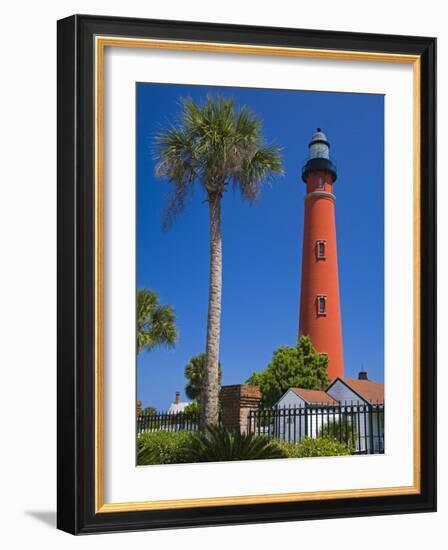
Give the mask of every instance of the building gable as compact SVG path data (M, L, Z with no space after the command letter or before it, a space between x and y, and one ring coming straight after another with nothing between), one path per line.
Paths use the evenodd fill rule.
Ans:
M301 407L305 406L305 401L290 388L278 401L275 406L276 408Z
M365 399L354 391L342 380L342 379L338 378L327 388L326 392L334 399L342 403L346 402L348 403L352 402L357 403L368 403Z
M365 379L359 379L349 378L345 377L344 381L352 390L359 395L366 401L370 403L384 403L384 384L377 382Z

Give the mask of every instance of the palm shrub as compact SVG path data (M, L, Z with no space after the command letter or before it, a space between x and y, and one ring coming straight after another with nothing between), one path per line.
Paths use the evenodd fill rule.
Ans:
M209 425L204 432L198 432L193 435L191 442L189 442L189 449L191 462L210 462L244 460L251 460L285 458L287 454L279 445L265 437L252 434L241 433L237 430L230 430L217 426Z

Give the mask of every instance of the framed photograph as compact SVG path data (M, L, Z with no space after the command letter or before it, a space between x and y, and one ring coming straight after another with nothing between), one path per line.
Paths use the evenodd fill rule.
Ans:
M435 38L427 38L74 15L58 22L58 528L73 534L435 511L436 507L436 433Z

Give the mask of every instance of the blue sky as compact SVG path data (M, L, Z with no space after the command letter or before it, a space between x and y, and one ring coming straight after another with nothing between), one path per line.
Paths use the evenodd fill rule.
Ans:
M254 370L264 370L278 346L296 344L298 327L305 186L300 177L301 166L308 152L308 143L317 127L322 127L331 144L331 155L338 168L338 178L335 184L338 251L345 375L356 376L362 364L372 380L383 381L384 371L384 97L379 95L138 83L137 88L137 287L147 287L157 292L162 303L172 305L175 310L180 337L175 349L160 349L140 353L137 358L137 399L164 411L174 399L175 390L180 390L184 400L184 369L190 357L205 350L209 263L208 209L203 190L198 187L183 213L168 231L161 231L162 215L169 188L168 182L154 178L153 140L156 133L171 124L179 112L179 99L186 96L202 101L208 94L234 97L236 105L248 105L263 121L263 133L268 143L282 147L285 173L270 186L263 186L260 201L251 206L236 192L229 191L223 199L223 283L221 349L220 355L223 372L223 384L243 383Z

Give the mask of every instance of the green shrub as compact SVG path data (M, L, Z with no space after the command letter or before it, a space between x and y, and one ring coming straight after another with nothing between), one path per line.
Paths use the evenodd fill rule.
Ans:
M285 451L274 442L263 436L259 436L254 434L242 434L238 431L228 430L222 427L208 426L205 433L198 432L194 434L189 445L190 457L192 462L213 462L224 461L268 459L283 458L287 457Z
M197 432L192 433L184 431L176 432L164 431L146 432L140 435L137 441L137 465L144 465L227 461L242 460L251 460L285 458L294 458L351 455L351 448L333 438L325 436L314 439L306 437L298 444L279 440L270 440L266 437L253 434L242 434L238 431L229 430L222 428L209 426L205 433Z
M183 411L182 411L184 415L199 415L200 413L200 403L197 401L192 401L187 405Z
M324 436L313 439L308 437L303 438L300 443L293 443L277 440L277 444L289 458L319 457L322 456L343 456L352 454L351 450L348 446L334 438Z
M353 425L352 422L346 420L336 419L337 420L332 420L323 426L319 432L318 437L324 437L336 439L339 441L345 442L349 448L354 449L355 447L355 442L357 438L357 432L356 421Z
M282 440L276 439L274 440L273 440L278 447L282 449L285 454L287 458L297 458L298 456L298 450L299 444Z
M185 431L173 432L160 430L160 431L142 433L138 438L137 443L137 465L163 464L184 463L189 462L189 447L193 434Z
M260 372L255 372L247 379L245 383L260 387L263 405L268 408L274 406L283 394L291 387L298 387L312 389L325 389L329 383L327 370L328 364L328 357L317 352L314 348L309 337L301 335L295 347L281 346L275 351L271 361L265 370Z

